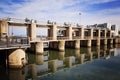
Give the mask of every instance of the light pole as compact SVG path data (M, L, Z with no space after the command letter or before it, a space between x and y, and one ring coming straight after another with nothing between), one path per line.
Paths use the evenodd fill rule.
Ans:
M83 14L79 13L80 17L80 26L81 24L81 15Z

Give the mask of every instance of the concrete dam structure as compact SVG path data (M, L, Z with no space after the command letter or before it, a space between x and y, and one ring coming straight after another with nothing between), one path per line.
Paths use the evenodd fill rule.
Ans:
M0 52L6 53L5 56L6 56L5 58L7 59L5 63L6 63L11 67L15 68L19 68L23 66L25 63L26 62L25 57L25 50L27 49L30 51L36 52L36 54L43 54L44 52L44 48L47 48L57 50L61 52L65 52L65 48L69 48L80 49L80 47L88 47L104 45L111 44L116 44L120 43L120 38L113 35L113 30L105 28L98 28L86 27L88 28L82 27L75 27L71 25L66 24L62 25L57 24L54 22L49 22L49 21L45 24L35 21L37 20L22 19L9 18L5 19L1 19L0 22ZM16 36L9 34L9 28L12 27L26 27L26 31L27 35L23 37L24 36ZM47 36L36 35L38 34L36 32L39 28L48 30L47 31Z

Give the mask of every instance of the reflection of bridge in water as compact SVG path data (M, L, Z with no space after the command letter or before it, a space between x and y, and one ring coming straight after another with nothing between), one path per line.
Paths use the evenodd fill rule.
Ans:
M20 71L20 75L16 74L17 72L16 70L14 73L14 70L9 73L10 75L8 76L16 75L18 76L14 76L14 79L16 79L21 76L21 79L19 80L24 80L27 76L27 79L32 79L36 80L39 77L47 76L48 75L55 72L60 70L63 69L72 68L74 66L81 65L79 64L84 65L86 64L84 63L88 63L96 60L103 59L108 59L113 56L117 56L118 54L116 52L116 48L110 48L112 47L108 48L109 47L105 46L101 49L101 47L96 47L95 49L93 48L89 48L77 50L71 49L66 49L66 51L64 52L59 52L55 51L51 52L52 51L47 51L46 55L38 55L32 56L35 58L33 59L32 60L35 60L33 61L29 61L30 60L32 59L27 60L30 62L29 65L26 66L24 71L27 71L23 74L22 75L21 70L18 70L18 74ZM33 57L29 56L32 54L28 54L28 58ZM13 77L10 77L10 80L13 80ZM25 75L26 74L28 75Z

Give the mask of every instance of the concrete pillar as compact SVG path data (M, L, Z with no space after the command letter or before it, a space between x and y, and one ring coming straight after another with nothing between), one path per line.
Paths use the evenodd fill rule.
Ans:
M93 36L93 29L91 27L90 32L90 37L92 40Z
M10 54L8 58L9 67L12 68L22 68L26 63L25 51L22 50L22 49L18 49L16 50L11 53Z
M57 70L57 60L52 60L48 62L48 66L52 72L56 72Z
M75 49L80 49L80 40L75 40Z
M65 51L65 42L66 41L62 40L58 42L59 46L58 47L59 51Z
M84 28L80 28L79 31L79 36L82 38L80 39L84 39Z
M43 65L44 63L44 55L36 55L36 63L39 65Z
M52 39L52 40L56 40L57 38L57 26L58 25L54 24L51 26L50 27L48 35L49 33L49 37L53 38Z
M87 42L87 47L91 47L91 39L88 39Z
M33 21L31 21L31 23L29 27L28 28L28 36L30 36L30 41L36 41L36 23Z
M112 31L110 29L110 39L112 36Z
M5 21L0 21L0 41L1 39L1 38L6 36L7 34L8 36L8 23Z
M97 44L96 42L97 46L100 46L100 39L97 39Z
M107 39L104 39L104 45L107 45Z
M104 38L106 38L107 34L106 36L106 32L108 31L104 30Z
M101 31L102 30L98 29L98 38L102 37L101 36Z
M44 50L44 46L42 40L41 42L37 42L36 45L36 54L43 54Z
M64 60L65 56L65 52L59 52L59 60Z
M69 37L67 38L71 40L72 38L72 27L71 26L67 28L66 33L66 37Z

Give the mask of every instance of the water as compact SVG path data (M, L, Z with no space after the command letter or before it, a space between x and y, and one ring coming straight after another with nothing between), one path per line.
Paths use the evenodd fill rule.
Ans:
M65 52L60 52L51 50L45 51L44 55L36 55L33 53L27 53L26 55L28 60L28 64L24 68L20 69L5 69L5 68L1 66L0 69L0 80L120 80L120 48L113 48L113 46L104 46L100 47L84 48L79 49L81 50L70 49L66 49Z

